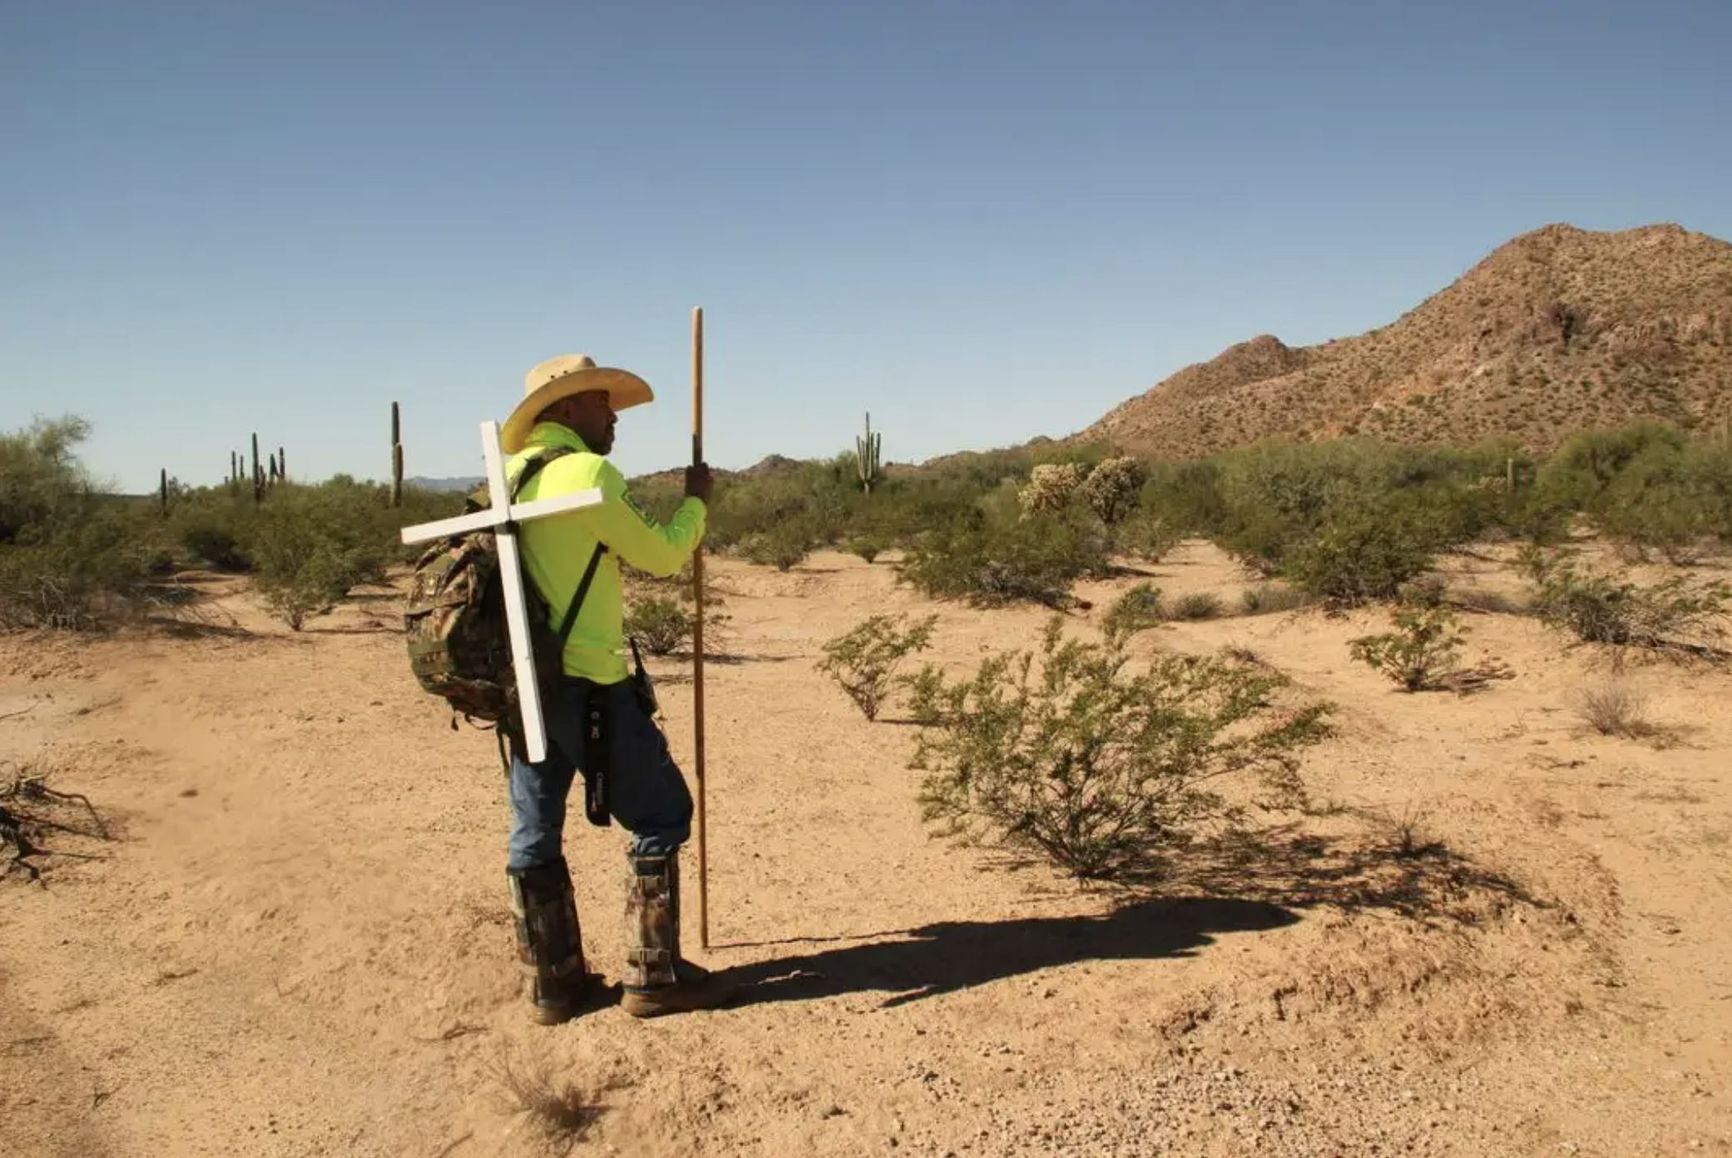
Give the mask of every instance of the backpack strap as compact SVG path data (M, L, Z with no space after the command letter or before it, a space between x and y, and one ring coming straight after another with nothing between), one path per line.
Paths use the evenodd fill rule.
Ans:
M596 573L601 557L607 550L606 545L599 540L560 625L559 638L562 650L567 642ZM560 457L574 452L570 448L556 447L527 459L511 487L511 500L515 501L529 481L547 464Z
M559 629L559 637L562 649L566 643L575 624L579 612L593 580L602 556L607 550L606 545L598 541L572 600L565 613Z
M510 481L510 501L515 502L525 487L543 467L560 457L574 452L570 448L554 447L543 453L537 454L527 459L516 478Z

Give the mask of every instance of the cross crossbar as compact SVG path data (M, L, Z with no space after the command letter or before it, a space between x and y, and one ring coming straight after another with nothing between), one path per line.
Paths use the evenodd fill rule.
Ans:
M514 529L515 524L599 505L604 501L600 488L520 504L510 504L497 423L489 420L480 425L491 505L487 510L401 529L404 544L416 544L486 529L494 530L524 736L528 759L535 764L547 758L546 735L534 663L521 566L521 556Z

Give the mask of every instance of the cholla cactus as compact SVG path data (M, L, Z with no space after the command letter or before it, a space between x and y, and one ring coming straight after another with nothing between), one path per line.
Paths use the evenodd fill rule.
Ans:
M1106 459L1099 463L1081 484L1079 491L1081 497L1102 521L1110 526L1118 523L1134 508L1145 477L1142 467L1134 458L1120 456Z
M1024 514L1061 509L1069 502L1085 479L1083 468L1075 463L1037 465L1033 468L1029 482L1017 495Z

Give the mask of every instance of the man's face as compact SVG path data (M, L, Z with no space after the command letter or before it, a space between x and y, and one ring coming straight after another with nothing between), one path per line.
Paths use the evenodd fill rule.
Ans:
M588 391L574 396L566 402L570 428L577 433L587 447L596 453L606 455L613 447L617 417L611 406L610 397L606 391Z

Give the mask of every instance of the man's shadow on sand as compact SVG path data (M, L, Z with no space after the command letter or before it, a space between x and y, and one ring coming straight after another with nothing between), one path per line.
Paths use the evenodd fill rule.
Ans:
M727 969L727 978L740 986L734 1005L820 999L852 993L880 992L889 994L879 1008L888 1008L1055 966L1090 960L1143 960L1192 956L1223 933L1266 930L1294 923L1299 916L1292 910L1267 902L1199 897L1185 897L1127 904L1104 916L1047 917L988 922L945 922L878 936L904 939L871 941Z
M1296 923L1304 911L1322 903L1343 911L1373 910L1424 923L1473 922L1473 898L1545 908L1551 904L1529 894L1518 882L1478 864L1440 841L1415 835L1411 824L1384 837L1323 838L1295 824L1197 846L1167 886L1183 890L1179 895L1126 902L1103 916L1035 917L989 922L945 922L863 938L797 938L779 942L729 946L738 949L864 941L729 969L726 975L741 986L736 1004L807 1000L871 991L889 994L880 1007L894 1006L1052 967L1091 960L1148 960L1194 956L1224 933L1269 931Z

